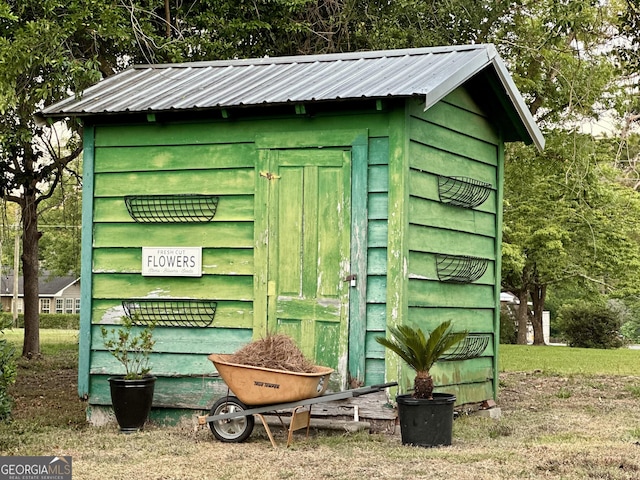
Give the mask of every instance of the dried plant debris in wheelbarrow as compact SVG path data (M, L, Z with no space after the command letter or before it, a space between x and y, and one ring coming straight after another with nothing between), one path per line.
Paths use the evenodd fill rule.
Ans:
M315 365L305 357L291 337L281 334L269 334L265 338L251 342L240 349L229 359L230 362L243 365L302 373L314 373L316 369Z

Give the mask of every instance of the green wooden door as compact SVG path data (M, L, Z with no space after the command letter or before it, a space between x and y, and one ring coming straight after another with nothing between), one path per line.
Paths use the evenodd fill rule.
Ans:
M269 157L270 171L261 173L269 182L268 219L267 331L287 334L295 339L306 356L321 365L329 366L337 370L341 359L346 360L348 341L348 304L349 284L343 280L349 275L350 257L350 184L351 158L350 151L341 149L296 149L292 150L271 150Z

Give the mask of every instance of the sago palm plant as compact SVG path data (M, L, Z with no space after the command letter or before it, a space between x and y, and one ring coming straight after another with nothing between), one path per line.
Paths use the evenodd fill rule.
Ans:
M400 325L396 327L389 327L390 338L384 337L376 337L376 341L397 354L417 373L414 381L414 398L433 399L433 379L429 371L436 361L449 349L465 338L469 334L465 331L461 332L453 332L451 328L451 321L446 321L436 327L427 337L420 328L416 328L406 325Z

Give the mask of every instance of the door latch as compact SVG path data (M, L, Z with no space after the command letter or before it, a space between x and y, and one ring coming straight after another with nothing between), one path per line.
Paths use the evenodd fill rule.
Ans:
M266 178L268 179L266 180L272 180L281 178L280 176L270 172L264 171L260 171L260 176Z
M351 287L356 287L357 274L352 274L344 278L343 282L349 282Z

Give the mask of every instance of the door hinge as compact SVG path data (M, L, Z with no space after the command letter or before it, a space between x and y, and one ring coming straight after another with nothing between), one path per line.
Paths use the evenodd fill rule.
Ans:
M272 180L281 178L280 176L272 173L271 172L261 171L260 174L260 176L269 179L267 180Z

